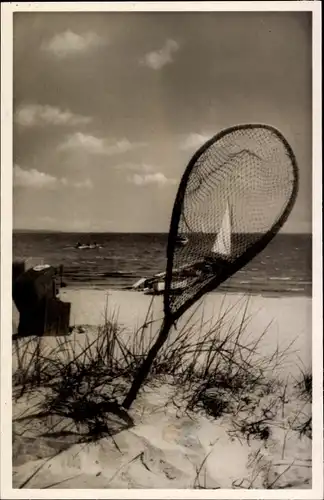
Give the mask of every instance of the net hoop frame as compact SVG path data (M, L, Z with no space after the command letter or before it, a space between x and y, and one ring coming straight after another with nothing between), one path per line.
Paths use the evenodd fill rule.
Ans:
M278 129L270 125L254 123L237 125L224 129L219 132L201 146L192 157L187 166L181 179L174 204L171 219L167 247L167 263L165 279L165 288L163 301L165 318L169 318L173 324L188 309L205 294L210 292L243 267L257 254L261 252L275 236L284 224L289 216L294 206L297 197L299 186L299 173L296 157L288 141ZM180 306L177 311L172 312L170 308L170 296L173 271L174 255L179 223L181 217L184 198L189 177L199 158L210 146L230 133L253 129L262 129L267 130L276 136L283 144L286 150L288 156L292 164L293 180L292 193L281 215L273 225L259 240L248 247L240 257L239 257L231 264L230 269L226 269L222 271Z

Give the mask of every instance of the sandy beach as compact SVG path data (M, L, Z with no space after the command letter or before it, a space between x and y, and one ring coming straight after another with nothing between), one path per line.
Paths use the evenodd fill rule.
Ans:
M311 357L312 351L311 338L312 318L311 299L306 297L264 297L260 295L226 294L212 293L207 295L181 318L179 322L179 330L192 314L193 310L197 309L191 320L193 323L199 321L203 314L206 321L217 318L220 314L228 309L233 308L232 314L239 323L244 306L248 303L247 314L250 318L249 325L249 336L256 338L267 328L267 334L263 340L262 350L274 351L278 344L282 350L293 343L289 369L296 374L298 369L296 361L296 354L306 366L311 366ZM118 322L131 332L143 325L153 296L131 291L123 291L72 289L61 289L60 298L64 301L71 302L71 310L70 325L98 325L103 323L107 305L109 314L114 313L118 318ZM160 321L163 317L163 296L154 296L152 307L153 319L157 321L155 328L160 327Z
M293 298L288 297L272 298L257 296L223 295L214 293L206 296L190 322L195 324L203 314L205 320L218 317L221 311L228 310L231 317L231 328L240 323L247 299L249 321L246 330L246 343L258 339L263 331L268 330L257 349L262 357L269 355L279 347L279 352L290 346L285 358L274 375L278 379L287 380L282 407L268 419L271 432L267 439L258 438L258 433L233 437L233 415L225 412L216 419L202 411L186 412L175 405L175 386L164 381L147 383L129 412L133 425L127 425L119 418L112 435L81 444L74 439L73 433L66 433L62 421L54 423L59 431L51 436L44 432L44 418L30 416L46 395L46 389L27 394L17 399L13 406L14 431L13 450L13 487L46 488L264 488L272 487L293 488L311 488L311 438L299 433L292 424L302 414L310 415L310 404L298 396L295 383L300 375L300 367L311 371L311 300L303 297ZM97 326L104 323L105 307L109 318L113 314L126 336L131 336L145 320L152 297L135 292L83 289L61 289L60 299L72 303L70 324L75 327L68 339L82 347L97 335ZM158 329L162 315L162 297L154 297L152 305L153 329ZM257 395L254 410L256 416L263 405L279 393ZM41 341L50 351L57 342L57 338L49 337ZM176 337L190 315L190 310L171 334ZM17 354L13 355L13 372L18 368Z

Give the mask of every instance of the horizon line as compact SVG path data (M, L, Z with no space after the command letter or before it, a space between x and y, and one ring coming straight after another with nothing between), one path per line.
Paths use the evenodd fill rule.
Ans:
M106 231L103 230L99 231L84 230L82 231L70 230L48 229L19 228L13 228L12 233L18 232L23 233L33 232L36 233L49 233L72 234L168 234L170 230L164 231L110 231L112 230ZM286 234L307 234L312 235L314 231L280 231L277 233ZM259 231L248 231L243 233L237 232L233 232L233 234L257 234ZM205 234L213 234L215 233L211 232ZM195 233L200 233L198 232L192 232Z

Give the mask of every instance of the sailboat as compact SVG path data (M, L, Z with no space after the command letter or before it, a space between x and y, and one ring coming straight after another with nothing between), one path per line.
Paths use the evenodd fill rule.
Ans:
M232 252L232 236L233 220L231 210L228 202L223 215L221 226L218 232L210 253L204 260L203 271L206 272L215 272L221 267L226 264L231 260Z
M174 281L172 283L170 292L175 294L180 293L188 286L188 278L197 277L201 279L202 275L213 273L214 274L231 260L233 250L232 243L233 218L229 203L227 203L223 216L221 225L209 255L202 260L198 262L187 264L173 270ZM142 278L132 286L133 289L143 290L145 294L159 294L164 293L165 287L165 272L154 275L152 278ZM177 281L176 277L180 278Z
M232 252L232 215L229 204L227 202L225 211L223 217L221 226L216 238L216 239L212 248L212 255L217 258L219 257L227 259L231 256Z

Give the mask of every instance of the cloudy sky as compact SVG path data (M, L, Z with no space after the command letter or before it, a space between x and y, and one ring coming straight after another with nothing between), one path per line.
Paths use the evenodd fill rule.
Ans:
M240 123L253 122L268 123L280 129L293 147L300 167L301 183L298 201L286 226L285 231L306 232L311 231L311 191L312 177L311 160L311 21L308 13L221 12L207 13L14 13L14 228L55 229L69 231L168 231L171 211L179 180L190 157L202 143L223 128Z

